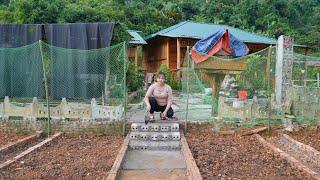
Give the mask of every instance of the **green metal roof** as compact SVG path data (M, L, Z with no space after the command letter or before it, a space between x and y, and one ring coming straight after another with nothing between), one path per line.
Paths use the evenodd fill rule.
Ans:
M145 38L145 40L147 40L151 39L156 36L177 37L183 38L187 38L202 39L207 37L219 30L223 30L228 29L228 31L236 37L244 42L252 43L269 44L277 44L277 40L275 39L265 37L265 36L252 33L236 28L226 25L210 24L193 22L191 21L185 21L180 23L160 31L156 33L150 35Z
M147 44L147 42L140 36L138 32L141 32L139 31L131 30L127 30L127 31L131 36L132 37L130 41L128 42L131 44Z

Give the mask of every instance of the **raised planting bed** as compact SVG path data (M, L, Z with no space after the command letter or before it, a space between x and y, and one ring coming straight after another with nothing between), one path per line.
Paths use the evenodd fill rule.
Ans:
M212 125L188 125L189 130L186 136L188 143L201 174L204 179L218 179L222 178L226 179L230 178L249 179L306 179L311 178L303 172L292 166L285 160L276 155L270 150L257 141L257 139L253 136L241 136L241 131L231 135L223 135L212 132Z
M306 129L302 129L299 131L294 132L290 133L287 133L289 136L300 142L310 146L314 148L318 151L320 151L320 131L319 129L311 128L304 128Z
M40 135L41 134L37 133L32 135L18 140L14 142L12 142L0 147L0 164L4 163L5 162L10 159L12 159L24 151L34 146L44 140ZM1 164L0 166L1 168Z
M91 135L62 135L48 144L33 152L7 167L0 172L0 178L9 179L62 179L81 179L85 178L94 179L99 179L106 178L122 145L124 137L118 136Z
M0 127L0 147L6 145L6 144L14 142L20 139L22 139L34 133L35 132L25 133L21 133L16 131L16 130Z

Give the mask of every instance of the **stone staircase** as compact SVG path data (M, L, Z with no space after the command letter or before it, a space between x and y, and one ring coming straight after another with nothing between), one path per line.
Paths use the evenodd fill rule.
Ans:
M141 123L132 123L131 128L129 147L130 150L180 150L181 148L180 138L179 125L178 123L163 122L160 122L156 123L147 123L149 124Z
M124 159L119 179L182 179L187 179L186 163L182 151L179 127L179 123L167 121L157 121L154 123L132 123L129 137L128 150Z

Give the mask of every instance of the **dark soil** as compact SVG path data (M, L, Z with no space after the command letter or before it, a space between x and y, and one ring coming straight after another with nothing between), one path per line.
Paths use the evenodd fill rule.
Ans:
M222 135L211 132L211 125L188 125L190 130L186 135L187 140L200 172L204 179L227 179L231 178L244 179L308 179L304 173L295 168L291 167L289 163L279 157L275 156L270 150L265 148L252 136L238 136L239 132L233 135Z
M118 136L92 135L83 135L79 136L65 135L61 135L63 136L56 139L47 145L21 159L0 172L0 179L102 179L107 177L109 172L120 149L123 142L123 137Z

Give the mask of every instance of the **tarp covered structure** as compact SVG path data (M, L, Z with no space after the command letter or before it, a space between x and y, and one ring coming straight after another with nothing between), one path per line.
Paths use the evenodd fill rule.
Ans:
M245 43L235 37L235 36L228 32L228 30L223 30L225 31L218 31L216 32L212 35L208 37L197 42L193 47L191 51L192 58L193 58L196 63L202 62L215 54L221 50L223 50L234 57L241 57L247 55L249 51L249 49Z

